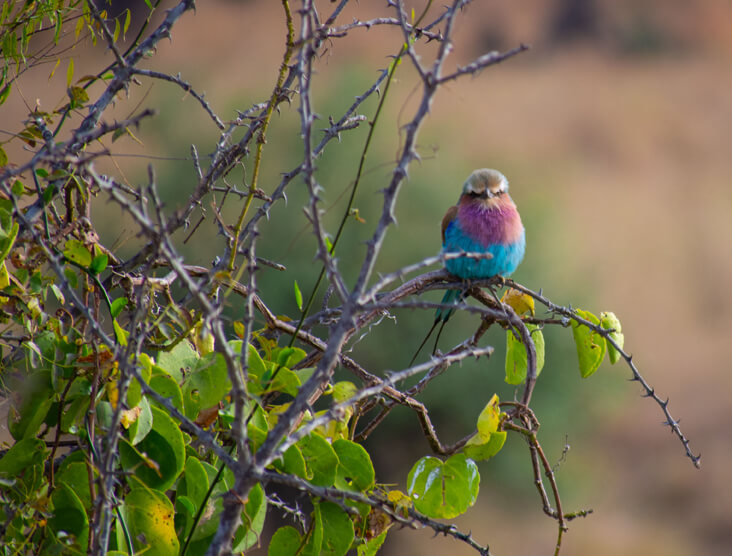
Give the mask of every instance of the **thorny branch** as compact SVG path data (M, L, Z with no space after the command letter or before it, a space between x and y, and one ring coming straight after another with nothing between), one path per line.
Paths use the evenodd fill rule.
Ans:
M553 303L540 292L535 292L510 280L506 280L508 285L531 296L545 306L552 313L560 315L573 320L591 329L603 336L621 355L630 369L632 374L631 380L639 383L644 391L642 396L652 398L659 406L663 412L665 417L664 425L669 426L673 434L679 438L685 450L687 457L691 460L695 467L700 468L701 456L693 453L690 447L690 443L680 429L679 422L672 417L668 408L669 400L661 398L640 373L633 360L632 356L624 351L611 336L612 330L607 330L581 317L571 308L559 306Z

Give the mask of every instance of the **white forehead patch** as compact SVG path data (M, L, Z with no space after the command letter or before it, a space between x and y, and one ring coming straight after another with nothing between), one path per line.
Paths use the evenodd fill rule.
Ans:
M465 183L463 189L464 193L475 193L479 194L485 192L486 189L492 193L504 192L508 191L508 181L502 173L493 169L484 168L473 171Z

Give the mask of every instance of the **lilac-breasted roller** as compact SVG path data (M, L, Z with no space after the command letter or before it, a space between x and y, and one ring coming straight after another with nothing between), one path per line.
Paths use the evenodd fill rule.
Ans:
M488 278L497 275L506 277L515 271L524 256L525 248L525 231L515 204L508 193L509 186L506 177L497 170L484 168L473 171L464 184L458 203L448 209L442 221L442 252L446 254L465 253L485 253L491 256L484 258L456 257L446 260L445 267L451 274L466 280ZM437 309L434 323L420 349L439 322L446 323L454 309ZM447 290L442 300L442 304L457 303L463 298L464 290Z

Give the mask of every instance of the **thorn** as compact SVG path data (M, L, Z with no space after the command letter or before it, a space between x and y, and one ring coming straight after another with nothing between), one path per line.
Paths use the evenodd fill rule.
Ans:
M650 390L648 390L642 394L640 395L645 398L646 398L655 396L655 392L654 388L650 388Z
M666 409L669 402L669 398L668 398L664 401L659 403L664 410Z

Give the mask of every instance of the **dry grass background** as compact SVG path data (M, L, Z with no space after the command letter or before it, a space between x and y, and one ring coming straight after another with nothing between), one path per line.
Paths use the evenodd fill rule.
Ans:
M596 514L571 525L563 555L726 555L732 551L732 484L728 478L732 457L732 378L729 348L732 337L732 221L732 64L732 5L721 0L686 2L597 2L597 24L588 35L566 43L549 33L556 2L474 2L459 27L454 59L459 63L492 48L531 42L533 50L477 77L449 85L440 94L420 140L425 153L436 153L413 167L400 207L400 225L390 232L390 238L421 236L443 216L439 208L454 202L459 184L473 167L499 165L508 174L518 206L524 207L529 240L525 273L516 277L534 288L546 287L556 302L575 303L577 292L586 307L614 310L621 317L627 342L646 378L671 398L671 409L702 459L702 470L695 470L677 442L659 423L661 414L653 404L638 397L634 384L620 385L620 402L606 415L591 408L602 393L589 380L580 391L596 428L571 453L562 473L566 482L577 481L569 506L590 505ZM174 32L174 42L162 46L152 65L184 73L222 113L230 102L240 109L266 96L282 53L283 24L277 1L200 2L195 16L184 17ZM542 515L537 500L528 505L491 490L486 473L478 506L457 522L498 554L546 554L551 546L555 525ZM348 40L335 43L318 67L321 100L343 72L366 71L365 84L401 44L394 30L355 31ZM456 541L434 539L426 532L392 533L384 554L472 554ZM385 124L385 134L396 135L400 109L409 110L409 94L416 81L406 68L400 75L391 121ZM403 254L401 264L433 253L438 249L436 237ZM7 130L23 106L9 103L0 110L1 127ZM361 18L383 4L363 1L354 8ZM445 187L427 191L419 185L438 174ZM629 375L625 370L602 367L619 384ZM180 127L194 125L182 118Z

